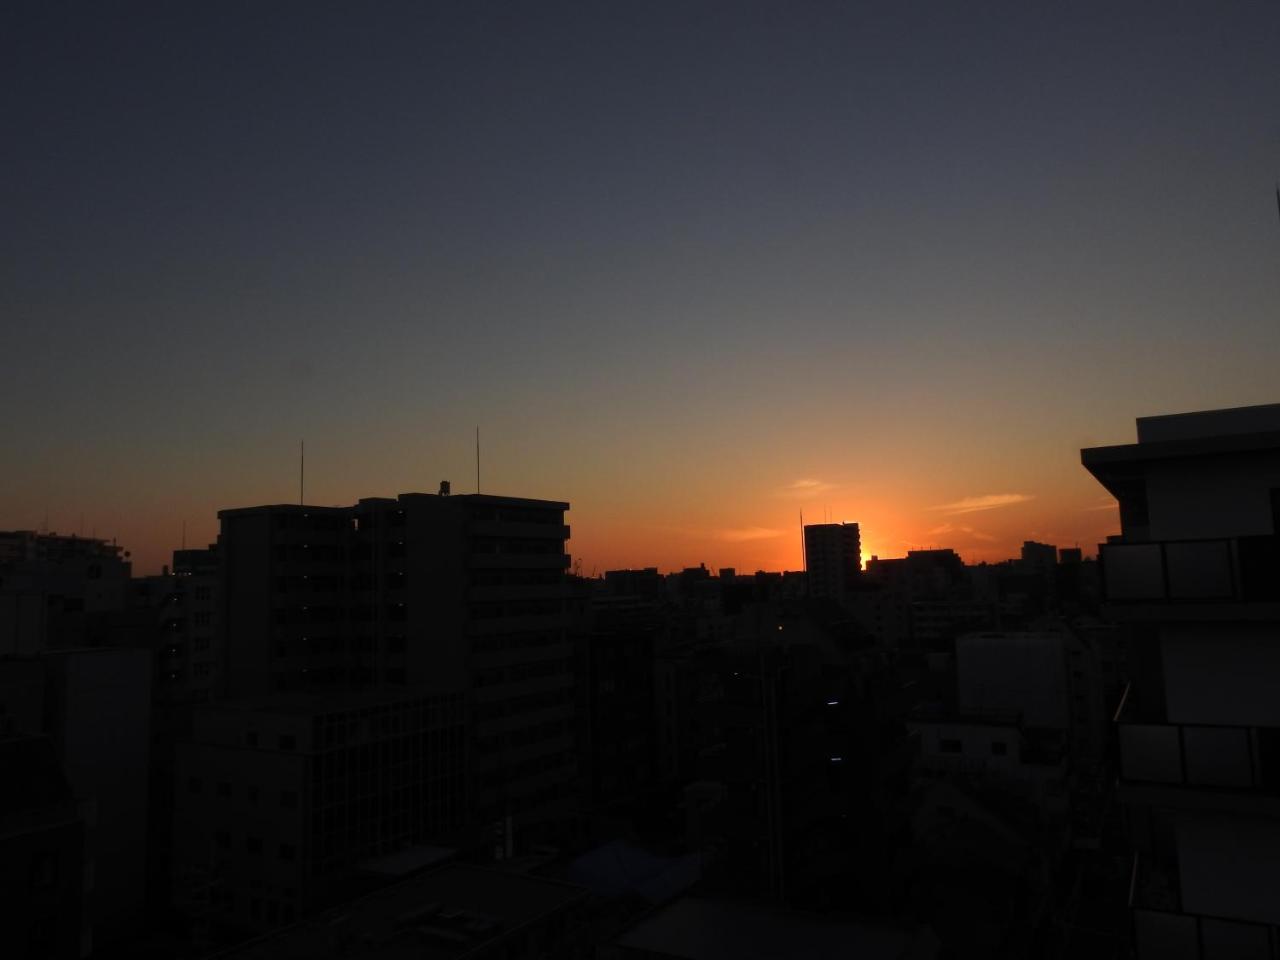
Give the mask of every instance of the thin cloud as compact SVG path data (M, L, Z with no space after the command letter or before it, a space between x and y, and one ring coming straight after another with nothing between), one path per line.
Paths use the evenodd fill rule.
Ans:
M779 492L780 496L799 499L810 498L837 489L837 485L832 483L812 478L803 478L795 481L784 488Z
M775 538L782 535L782 531L770 528L756 527L749 527L745 528L733 528L720 530L715 533L715 538L728 542L742 542Z
M1014 493L1004 493L969 497L947 504L937 505L929 509L945 512L950 515L959 515L990 510L1023 503L1034 499L1033 495Z
M975 540L987 542L993 542L996 538L966 525L955 526L948 521L939 526L925 532L929 535L941 535L958 533L966 535Z
M1106 501L1095 505L1082 508L1082 512L1092 512L1112 510L1118 509L1118 502L1113 499L1107 499Z

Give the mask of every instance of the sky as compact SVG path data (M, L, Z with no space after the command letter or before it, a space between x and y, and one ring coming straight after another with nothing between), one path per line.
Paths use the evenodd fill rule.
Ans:
M306 500L331 505L452 483L455 493L475 490L475 428L480 427L482 491L571 501L571 551L585 574L623 566L799 568L799 518L859 521L866 556L948 545L972 562L1013 556L1025 538L1091 549L1119 526L1114 504L1078 463L1080 447L1133 441L1135 416L1278 401L1280 353L1280 5L1273 2L727 3L238 3L5 3L0 10L0 450L0 526L117 538L143 573L157 570L174 548L215 539L218 508L297 501L299 440L306 438Z

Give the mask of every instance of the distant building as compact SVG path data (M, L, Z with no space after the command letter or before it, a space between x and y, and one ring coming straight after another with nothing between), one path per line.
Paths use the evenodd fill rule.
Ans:
M810 597L841 602L855 590L861 575L861 550L859 525L855 523L827 523L807 525L803 528L806 570L808 574Z
M1280 701L1276 693L1280 667L1280 404L1138 419L1138 443L1082 450L1082 463L1119 502L1122 536L1100 547L1106 610L1133 631L1128 650L1131 680L1118 713L1121 789L1134 847L1130 891L1138 957L1271 957L1280 911Z
M1031 570L1043 572L1052 570L1058 561L1058 549L1055 545L1040 543L1033 541L1025 541L1021 548L1021 559L1024 566Z
M128 554L106 540L22 531L0 531L0 654L32 654L47 649L85 646L87 639L87 618L93 614L124 609L131 570Z

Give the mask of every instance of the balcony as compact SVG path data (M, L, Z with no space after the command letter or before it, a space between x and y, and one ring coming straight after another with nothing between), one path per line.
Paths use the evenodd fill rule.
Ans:
M1280 729L1222 725L1174 724L1143 717L1127 688L1115 718L1119 743L1121 779L1129 784L1186 786L1264 795L1280 795Z
M549 569L564 570L570 566L570 555L561 553L524 554L518 553L470 553L469 564L472 569Z
M1133 912L1133 925L1136 957L1140 960L1208 960L1218 957L1230 957L1236 960L1268 960L1273 956L1269 945L1279 931L1268 924L1186 913L1182 911L1179 879L1176 867L1153 865L1149 859L1135 853L1132 867L1129 896L1129 905Z
M1250 537L1106 544L1101 547L1104 598L1112 604L1136 605L1141 604L1219 605L1223 604L1280 603L1280 536L1254 536Z
M570 539L571 530L569 525L560 523L505 521L486 519L473 521L469 531L472 536L506 539L552 539L563 542Z

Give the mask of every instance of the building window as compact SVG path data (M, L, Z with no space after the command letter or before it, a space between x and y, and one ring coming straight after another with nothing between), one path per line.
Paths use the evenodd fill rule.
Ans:
M261 838L251 836L246 838L246 850L248 854L255 856L261 856L263 849L263 842Z
M188 778L188 792L194 794L199 794L202 789L202 780L198 777L193 776Z
M216 845L219 850L229 850L231 845L230 834L224 830L220 830L215 832L215 841Z
M231 784L226 781L220 781L217 786L217 795L222 798L229 798L231 795Z
M940 740L939 748L940 752L945 753L957 754L962 753L962 745L960 740L955 739L944 738Z
M291 790L281 791L280 800L281 806L287 809L296 809L298 802L298 796L296 792Z
M295 861L296 857L296 849L293 844L282 843L279 848L279 857L282 861L289 862Z
M1005 756L1008 752L1008 744L1004 741L999 741L993 740L991 743L991 754L997 756Z
M296 736L288 734L282 734L279 738L279 746L281 750L291 751L296 749Z

